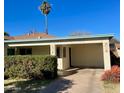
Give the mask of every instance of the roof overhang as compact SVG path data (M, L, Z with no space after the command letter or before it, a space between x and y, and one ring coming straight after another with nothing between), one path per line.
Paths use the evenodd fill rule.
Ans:
M62 38L58 38L44 39L34 39L20 40L5 40L4 42L7 46L12 47L16 47L31 46L44 46L53 44L58 45L65 45L80 44L89 44L98 43L102 43L107 40L111 39L113 36L114 35L99 35L95 36L77 36L79 37L75 36L68 37Z
M32 43L30 42L34 43L39 42L43 43L41 42L46 43L55 42L59 42L72 41L80 41L93 40L101 40L106 39L110 39L115 35L109 34L111 35L100 35L90 36L92 35L86 36L71 36L67 37L57 38L43 39L30 39L16 40L4 40L4 43L7 44L21 43Z

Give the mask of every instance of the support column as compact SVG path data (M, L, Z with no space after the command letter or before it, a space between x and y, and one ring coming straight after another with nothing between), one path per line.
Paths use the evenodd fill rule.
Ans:
M19 55L19 51L17 47L15 47L15 55Z
M4 45L4 56L7 56L7 49L8 47L5 43Z
M51 44L50 47L50 55L56 56L56 48L55 44Z
M111 68L111 62L110 57L110 53L109 40L105 40L103 43L103 54L104 66L104 70L112 69Z

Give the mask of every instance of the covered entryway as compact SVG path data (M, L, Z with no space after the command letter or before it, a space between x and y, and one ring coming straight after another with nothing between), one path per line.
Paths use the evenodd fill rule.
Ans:
M86 68L93 67L103 68L104 66L103 51L103 47L102 43L96 43L91 44L79 44L71 45L71 50L70 57L71 55L70 60L71 62L70 63L72 67L82 67Z

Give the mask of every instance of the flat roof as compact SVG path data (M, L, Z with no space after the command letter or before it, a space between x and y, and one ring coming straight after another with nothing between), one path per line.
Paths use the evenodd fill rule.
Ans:
M43 38L39 39L40 38L34 39L29 39L15 40L4 40L4 43L15 43L28 42L42 41L53 41L66 40L70 40L83 39L92 39L105 38L111 38L115 35L111 34L103 34L99 35L89 35L83 36L85 35L80 36L82 35L78 36L74 36L62 37L56 38L58 37L54 38L49 38L41 39Z

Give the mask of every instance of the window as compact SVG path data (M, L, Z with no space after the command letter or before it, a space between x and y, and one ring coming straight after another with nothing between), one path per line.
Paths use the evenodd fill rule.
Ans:
M9 48L7 50L7 55L15 55L15 49Z
M60 58L60 47L57 47L57 57Z
M32 49L30 48L21 48L20 51L20 55L28 55L32 54Z
M63 57L66 57L66 47L63 47Z
M32 54L32 49L27 49L26 52L27 56L29 54Z
M110 48L114 49L115 47L115 45L114 44L110 44Z

